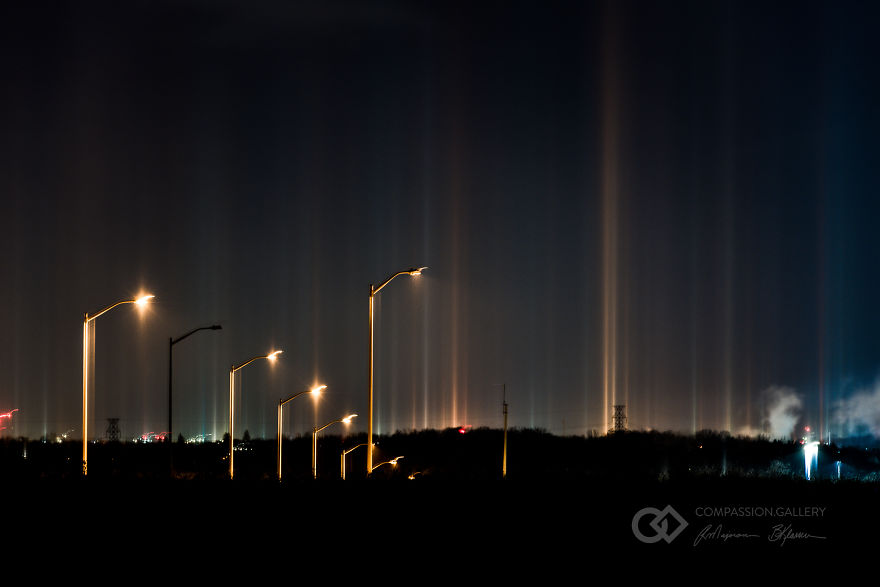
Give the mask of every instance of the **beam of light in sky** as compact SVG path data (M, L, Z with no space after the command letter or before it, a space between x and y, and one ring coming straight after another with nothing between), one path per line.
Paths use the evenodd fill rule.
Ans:
M620 98L617 75L620 70L618 50L615 41L617 33L617 17L614 6L610 5L602 46L603 52L602 99L601 118L602 122L601 181L602 221L601 227L602 241L602 362L603 423L602 434L610 429L609 420L612 408L617 403L618 347L619 342L618 297L620 229L618 211L621 194L619 188L619 120L618 105Z

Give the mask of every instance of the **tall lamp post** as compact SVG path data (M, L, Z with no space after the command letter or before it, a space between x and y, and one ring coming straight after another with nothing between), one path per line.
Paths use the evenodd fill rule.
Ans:
M374 353L374 339L373 335L374 331L374 298L379 292L383 288L395 278L400 275L407 274L411 276L419 276L423 270L429 267L414 267L407 270L397 272L389 277L378 286L370 285L369 308L369 325L370 329L369 346L369 405L367 439L367 476L371 473L373 469L372 463L373 449L372 437L373 423L373 379L374 369L373 365Z
M316 448L317 442L317 434L334 423L342 423L349 424L351 420L357 416L357 414L351 414L347 416L330 422L319 428L317 427L313 428L312 441L312 467L313 479L317 478L316 458L317 452Z
M235 372L255 361L261 359L267 359L274 362L279 354L284 351L278 350L265 355L254 357L244 362L237 366L233 365L230 369L229 376L229 388L230 392L229 401L229 435L230 439L229 460L229 472L230 480L233 479L234 473L234 380Z
M90 344L89 329L90 323L101 315L118 306L124 304L132 303L142 308L155 295L144 295L135 299L119 301L90 316L88 313L84 313L83 330L83 363L82 367L83 377L82 422L83 443L82 448L82 472L83 476L87 476L88 417L88 388Z
M168 431L170 471L173 476L173 446L172 423L172 369L173 355L172 350L174 345L199 331L206 330L218 330L222 329L222 325L217 324L213 325L196 328L177 338L169 338L168 381Z
M310 393L317 397L327 386L321 385L308 390L300 392L286 399L279 401L277 412L278 427L277 434L277 475L278 481L281 481L282 475L282 423L283 405L307 393Z

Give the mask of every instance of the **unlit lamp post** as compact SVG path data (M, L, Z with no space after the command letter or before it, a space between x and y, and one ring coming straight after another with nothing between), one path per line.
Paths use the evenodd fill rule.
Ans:
M204 330L218 330L222 329L222 325L216 324L214 325L196 328L177 338L169 338L168 398L168 430L169 454L170 470L173 475L173 446L172 423L172 382L173 346L195 333Z

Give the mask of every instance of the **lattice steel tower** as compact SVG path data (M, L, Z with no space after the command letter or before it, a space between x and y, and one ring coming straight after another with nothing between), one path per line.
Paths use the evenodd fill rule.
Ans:
M107 427L105 435L107 441L114 442L118 442L120 438L119 422L119 418L107 418Z
M612 432L619 432L626 431L626 424L627 420L626 411L626 405L613 405L613 425Z

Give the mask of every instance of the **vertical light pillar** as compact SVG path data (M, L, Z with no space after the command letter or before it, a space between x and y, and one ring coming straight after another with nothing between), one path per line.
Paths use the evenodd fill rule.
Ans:
M87 454L88 432L88 389L89 367L89 345L90 343L88 330L90 325L88 313L84 314L83 329L83 358L82 371L83 375L82 420L82 433L83 437L82 452L82 475L87 476Z
M229 476L232 481L234 474L234 385L235 367L231 366L229 374L229 422L228 426L229 432L229 440L230 444L229 449Z

